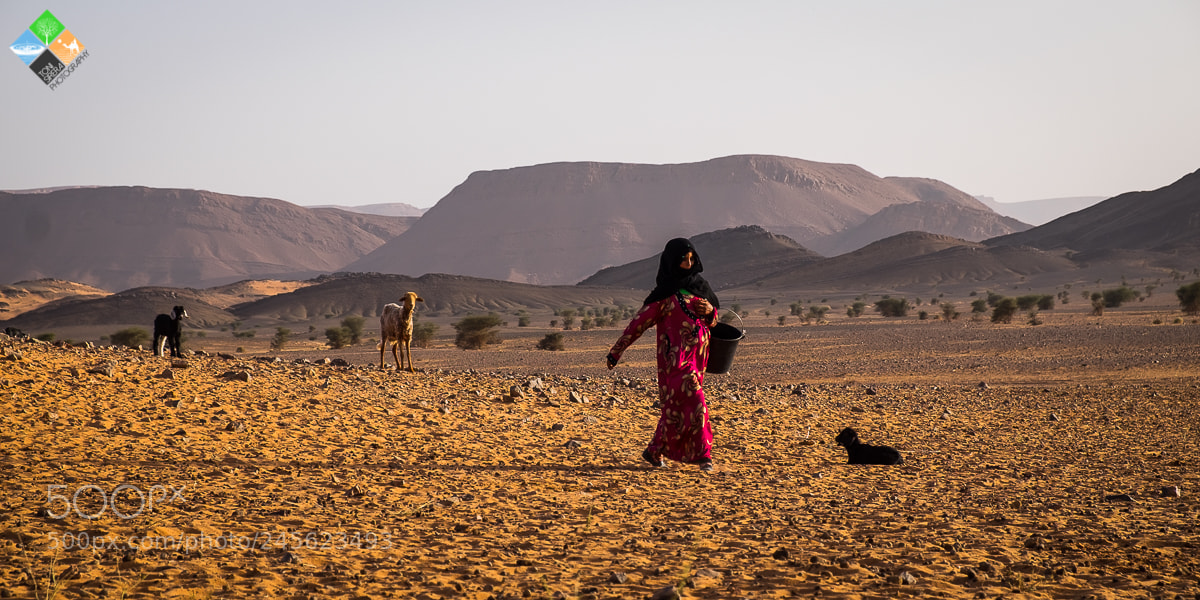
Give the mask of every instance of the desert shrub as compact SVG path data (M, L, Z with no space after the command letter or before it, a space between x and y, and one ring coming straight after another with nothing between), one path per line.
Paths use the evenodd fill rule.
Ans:
M1032 326L1042 325L1043 321L1040 317L1037 309L1028 311L1028 316L1027 323Z
M787 317L787 315L780 315L778 318L778 324L781 326L785 325Z
M559 311L559 316L562 318L563 330L571 330L574 324L575 311L572 309L564 309Z
M1052 295L1041 295L1037 303L1037 310L1053 310L1055 306L1055 297Z
M43 333L36 336L35 335L35 339L46 342L53 342L57 335L51 332L46 332L48 333Z
M130 327L112 334L111 340L114 345L120 345L132 348L136 348L140 345L148 343L151 340L149 332L142 328L138 327Z
M864 312L866 312L866 302L854 302L854 304L850 305L850 308L846 308L846 317L862 317Z
M415 322L413 328L412 345L421 348L427 348L431 346L438 328L436 324L428 322Z
M486 345L501 343L500 333L496 330L502 323L500 317L492 312L487 315L474 315L466 317L453 325L457 333L455 341L456 346L463 349L479 349Z
M344 318L341 322L341 326L349 332L349 342L351 345L360 343L366 320L361 316L354 315Z
M247 330L245 331L238 331L233 334L235 338L253 338L256 334L256 330Z
M531 317L526 314L518 315L518 327L529 327L531 323Z
M949 302L945 302L941 304L942 314L942 318L947 321L951 321L956 319L961 315L956 309L954 304Z
M803 313L803 304L799 302L795 302L789 305L790 311L790 316L801 316Z
M1016 298L1006 297L999 300L994 307L991 319L992 323L1011 323L1011 320L1018 310Z
M560 332L551 332L553 333L546 334L543 339L538 342L537 348L541 350L560 351L565 350L564 335Z
M272 350L282 350L289 340L291 330L283 327L277 327L276 333L272 339L270 346Z
M928 320L929 316L928 312L924 310L922 310L918 312L918 319L921 320Z
M1048 308L1053 308L1054 300L1053 296L1037 294L1025 295L1016 298L1019 310L1027 311L1036 307L1041 309L1048 304Z
M1103 296L1100 292L1096 292L1091 295L1092 311L1092 316L1102 316L1104 312L1105 304Z
M986 302L988 306L995 307L999 302L1005 298L1003 295L989 291L987 294Z
M327 345L333 349L339 349L350 345L352 333L347 327L332 327L326 329L325 333L327 340Z
M815 320L819 322L824 320L826 315L831 308L830 306L824 305L819 306L815 305L809 307L809 310L805 317L806 321Z
M909 305L906 299L902 298L895 298L885 297L874 304L876 309L883 317L902 317L907 316Z
M1103 291L1103 300L1106 308L1115 308L1120 307L1123 303L1132 301L1137 299L1141 293L1124 285L1120 287Z
M1189 285L1183 286L1177 289L1176 294L1180 303L1181 309L1185 314L1192 315L1200 314L1200 282L1196 282Z
M580 319L580 329L584 331L591 330L593 323L593 318L589 316L585 316Z

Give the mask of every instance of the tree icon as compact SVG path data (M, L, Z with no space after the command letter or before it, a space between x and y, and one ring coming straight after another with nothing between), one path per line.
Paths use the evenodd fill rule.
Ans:
M48 9L31 25L30 30L47 46L66 28Z

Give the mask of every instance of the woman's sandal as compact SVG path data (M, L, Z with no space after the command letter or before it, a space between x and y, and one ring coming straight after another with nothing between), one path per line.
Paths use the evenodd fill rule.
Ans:
M711 472L714 468L714 463L710 460L702 460L697 463L701 471L706 472Z
M642 454L643 459L645 460L653 466L657 468L665 467L665 464L661 458L657 458L652 455L648 449L645 449Z

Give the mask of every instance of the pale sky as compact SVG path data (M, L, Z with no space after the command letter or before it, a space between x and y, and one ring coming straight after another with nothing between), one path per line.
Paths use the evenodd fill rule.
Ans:
M563 161L686 163L736 154L772 154L823 162L854 163L879 176L934 177L966 192L1011 202L1073 196L1107 196L1165 186L1200 167L1200 0L814 1L526 1L232 2L4 0L0 4L0 36L8 46L47 8L75 35L89 55L57 89L51 90L10 50L0 61L0 190L79 185L145 185L277 198L303 205L401 202L429 208L473 172Z

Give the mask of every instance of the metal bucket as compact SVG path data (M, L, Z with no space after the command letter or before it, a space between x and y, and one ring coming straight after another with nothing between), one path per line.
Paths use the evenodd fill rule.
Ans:
M723 374L728 372L732 365L738 342L745 337L745 330L726 323L719 323L711 328L710 333L708 362L705 371L711 374ZM742 322L740 318L735 311L730 312L738 317L740 326Z

